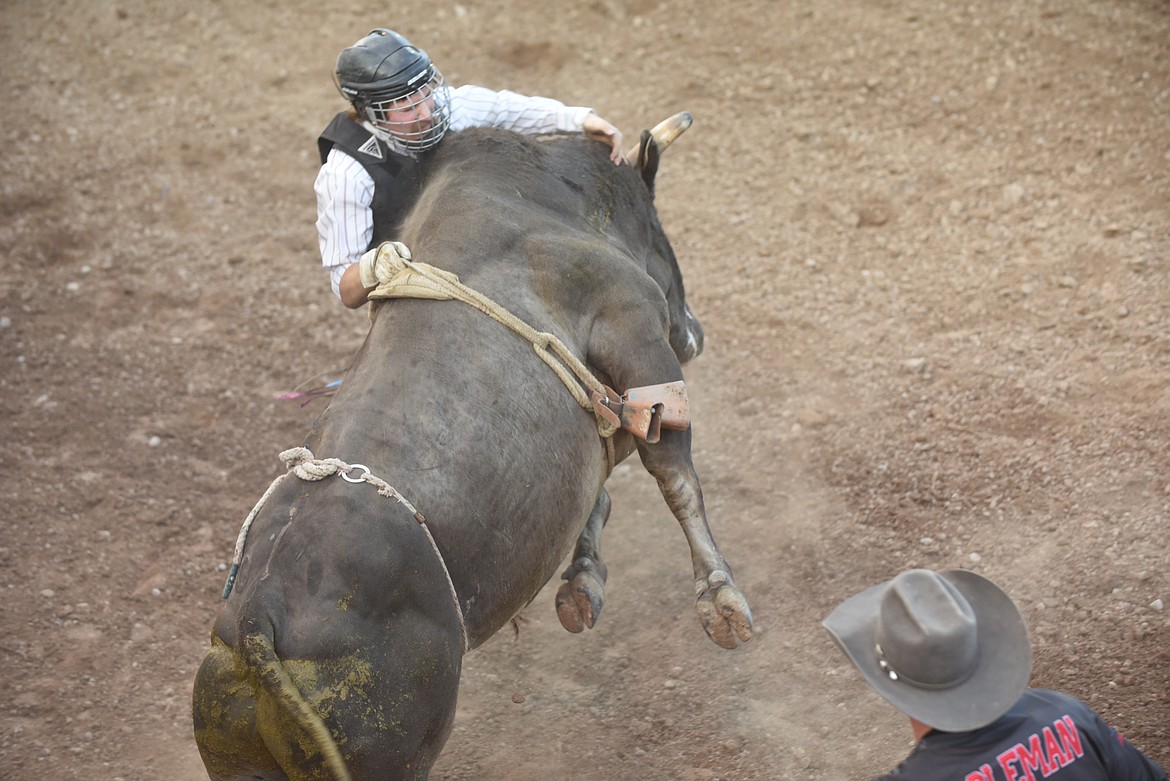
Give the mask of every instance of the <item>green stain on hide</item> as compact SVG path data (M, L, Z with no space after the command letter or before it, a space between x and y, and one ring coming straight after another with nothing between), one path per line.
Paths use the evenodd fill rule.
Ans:
M409 704L411 695L403 695L386 702L375 699L372 665L356 653L325 661L273 658L250 665L241 653L213 635L212 646L204 663L203 684L195 688L193 706L197 714L195 736L205 763L211 773L229 776L248 766L260 771L283 768L297 781L331 780L325 765L322 747L292 699L299 699L321 718L344 759L347 740L344 724L362 724L367 738L371 729L388 737L402 732L399 717L388 719L386 710ZM281 679L291 682L296 691L272 683Z
M200 753L209 772L213 775L230 775L243 764L251 765L258 770L275 770L278 766L261 741L255 738L256 716L254 693L257 681L247 673L241 656L213 634L211 648L206 656L199 678L200 684L193 690L193 710L196 715L194 733Z

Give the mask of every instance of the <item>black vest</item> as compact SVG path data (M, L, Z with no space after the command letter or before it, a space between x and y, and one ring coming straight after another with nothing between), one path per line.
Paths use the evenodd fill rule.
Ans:
M322 164L326 161L329 151L335 146L357 160L374 180L374 194L371 206L373 214L373 234L369 248L397 238L404 219L417 198L421 188L423 170L430 155L429 151L417 159L395 152L345 112L338 113L317 140Z

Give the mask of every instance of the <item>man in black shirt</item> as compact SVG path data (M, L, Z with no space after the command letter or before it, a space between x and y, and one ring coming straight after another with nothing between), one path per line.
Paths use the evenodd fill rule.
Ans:
M1026 688L1031 668L1031 647L1024 620L1011 598L987 578L965 570L930 571L916 568L853 596L837 607L822 623L873 688L908 717L916 739L914 751L885 779L918 781L1167 781L1167 775L1083 702L1059 692Z

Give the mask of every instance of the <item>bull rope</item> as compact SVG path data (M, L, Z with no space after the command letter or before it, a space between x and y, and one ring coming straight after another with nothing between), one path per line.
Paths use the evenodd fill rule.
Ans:
M245 519L237 539L231 568L222 593L222 598L227 599L231 592L239 569L245 544L250 527L260 510L279 484L292 474L305 481L318 481L339 473L348 482L366 482L376 487L379 495L396 500L410 512L425 534L436 555L445 575L458 621L464 654L469 648L464 616L450 572L423 515L400 493L385 481L372 474L368 468L360 464L349 464L336 458L317 459L307 447L296 447L280 452L279 457L289 470L276 478ZM350 478L350 472L362 469L362 475Z
M453 273L440 270L426 263L416 262L400 254L394 242L385 242L376 249L378 260L387 262L377 264L379 286L369 294L369 299L398 298L429 298L441 300L447 298L461 301L477 309L530 342L539 358L555 373L581 407L595 416L599 434L605 444L608 475L615 467L615 452L612 438L618 428L601 416L581 385L607 399L607 389L578 357L554 334L538 331L483 294L461 283ZM425 281L422 285L416 277L422 277Z

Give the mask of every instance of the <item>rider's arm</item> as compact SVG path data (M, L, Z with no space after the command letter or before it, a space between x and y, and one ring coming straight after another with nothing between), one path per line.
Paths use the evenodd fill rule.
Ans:
M360 283L356 264L368 247L373 235L373 214L371 208L374 191L374 183L368 172L349 155L335 148L329 154L319 172L314 185L317 199L317 227L322 264L330 273L331 287L346 306L353 308L366 302L366 292Z
M495 91L467 84L452 91L451 130L458 130L476 126L488 126L511 130L526 135L534 135L558 132L579 132L609 145L615 165L621 161L621 133L610 123L587 107L568 106L558 100L536 96L528 96L509 91Z

